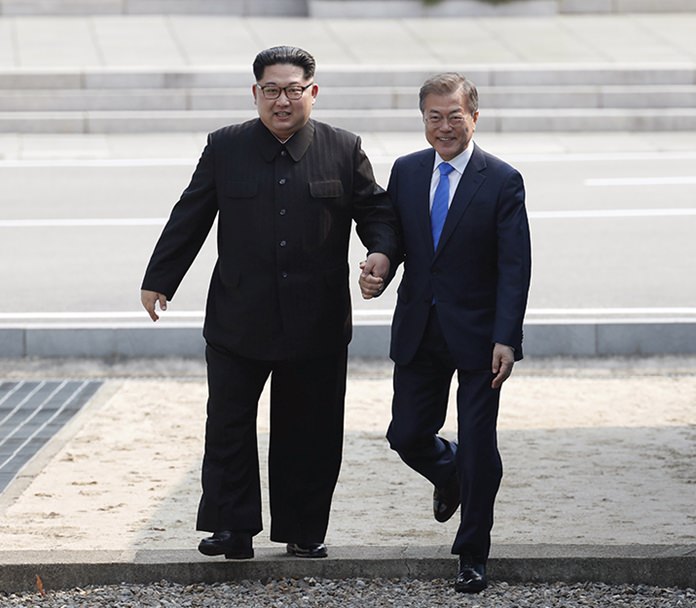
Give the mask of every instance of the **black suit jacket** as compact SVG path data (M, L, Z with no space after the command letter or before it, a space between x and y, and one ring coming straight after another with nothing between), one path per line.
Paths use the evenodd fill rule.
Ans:
M460 369L490 369L493 345L497 342L514 347L516 360L522 358L522 326L527 300L531 269L530 239L522 177L514 168L476 146L458 186L448 213L437 251L433 251L429 212L429 196L435 151L428 149L397 159L392 170L388 191L401 222L405 252L403 278L398 290L398 298L392 326L391 356L398 364L408 364L415 354L424 332L432 302L436 301L438 316L449 348Z
M175 206L151 257L142 288L162 293L171 299L202 245L217 215L218 259L212 275L208 297L204 333L206 340L243 356L267 360L317 356L343 348L351 337L351 311L348 281L348 250L352 220L356 221L358 234L369 252L382 252L394 260L397 252L397 223L385 192L375 182L372 169L357 135L311 120L286 143L282 145L258 119L212 132L190 183Z

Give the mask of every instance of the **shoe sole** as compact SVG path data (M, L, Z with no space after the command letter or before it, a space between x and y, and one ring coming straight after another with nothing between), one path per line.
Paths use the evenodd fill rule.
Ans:
M304 552L291 549L287 547L287 554L300 558L311 559L320 558L324 558L328 556L327 550L323 550L322 552Z
M459 586L455 583L454 586L454 591L462 593L479 593L487 588L487 584L475 585L468 584Z
M254 557L254 553L253 549L249 552L231 552L214 548L200 547L199 545L198 549L200 553L204 555L213 557L214 556L224 555L226 559L250 559Z
M226 559L251 559L254 557L254 553L252 549L251 553L247 553L243 554L239 553L226 553L224 554Z

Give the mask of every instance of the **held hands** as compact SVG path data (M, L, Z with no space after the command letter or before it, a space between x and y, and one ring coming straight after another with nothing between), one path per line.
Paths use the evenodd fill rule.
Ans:
M361 273L359 279L359 284L363 299L369 299L379 296L385 288L385 279L389 273L390 265L389 257L381 253L376 252L370 254L365 261L360 263Z
M166 311L167 307L167 300L166 296L157 292L142 289L141 292L141 303L148 313L153 322L157 321L159 317L156 312L156 304L159 303L159 306L162 311Z
M495 376L490 387L494 389L499 389L511 374L514 363L514 350L512 347L497 343L495 343L493 351L492 364L492 371Z

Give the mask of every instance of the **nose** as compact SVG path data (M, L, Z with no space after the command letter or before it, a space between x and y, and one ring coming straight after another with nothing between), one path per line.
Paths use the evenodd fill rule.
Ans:
M281 90L279 97L276 99L276 103L289 104L291 100L287 97L285 90Z

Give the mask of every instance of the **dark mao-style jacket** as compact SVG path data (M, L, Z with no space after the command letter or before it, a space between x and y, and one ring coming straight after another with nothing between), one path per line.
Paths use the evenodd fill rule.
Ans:
M353 220L357 225L358 235L369 252L382 252L395 261L397 253L397 223L385 192L375 183L372 168L361 147L360 138L352 133L312 120L283 145L272 135L258 118L211 133L190 183L175 206L147 266L142 287L172 297L208 235L216 217L218 258L212 273L207 303L204 335L207 341L241 356L269 360L317 356L343 348L351 338L351 310L349 288L348 248Z

